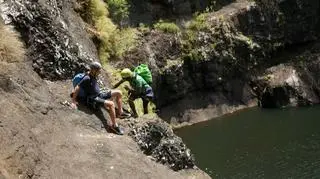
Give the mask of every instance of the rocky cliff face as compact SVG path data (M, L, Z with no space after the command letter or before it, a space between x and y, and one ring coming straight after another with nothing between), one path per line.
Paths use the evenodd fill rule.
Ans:
M21 34L28 48L29 54L29 59L32 60L32 65L35 71L43 78L54 80L68 79L76 73L85 69L85 63L98 60L96 54L95 46L94 45L89 38L85 30L85 25L72 9L73 5L73 1L52 0L33 1L7 0L5 1L0 1L1 16L2 16L6 24L13 23Z
M167 45L161 47L161 42L157 41L158 44L150 47L150 43L146 43L151 52L146 53L149 60L157 62L167 59L166 63L155 67L157 81L155 85L158 105L162 107L162 116L170 121L189 121L205 120L214 117L213 113L220 113L231 112L242 107L255 105L256 94L252 89L251 78L260 74L268 67L289 61L289 59L277 58L276 53L283 50L317 40L319 36L319 18L320 8L319 1L314 0L300 1L293 0L275 1L238 1L224 7L220 10L208 14L205 19L206 27L196 32L196 36L191 42L191 49L186 48L181 45L171 45L181 43L181 37L173 36L170 41L171 47L182 53L175 54L157 51L156 49L168 49ZM207 107L208 116L202 115ZM154 35L150 34L148 38L153 39ZM197 119L197 115L203 119ZM231 106L230 108L224 106Z

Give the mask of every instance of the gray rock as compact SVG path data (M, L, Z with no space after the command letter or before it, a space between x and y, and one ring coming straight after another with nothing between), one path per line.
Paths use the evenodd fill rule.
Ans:
M316 104L320 102L319 97L311 87L303 80L300 76L297 70L292 66L282 64L277 66L272 67L266 70L266 74L258 78L256 82L263 86L263 88L260 88L260 93L261 106L267 108L277 107L298 106L303 106L307 105Z
M183 142L180 137L176 136L169 125L161 120L152 120L141 124L137 125L132 128L130 134L144 152L145 154L153 157L156 161L161 163L167 165L174 170L179 170L184 169L191 168L195 167L195 161L193 156L190 151Z

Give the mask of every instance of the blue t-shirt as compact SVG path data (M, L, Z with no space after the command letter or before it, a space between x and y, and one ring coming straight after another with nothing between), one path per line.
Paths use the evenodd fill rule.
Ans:
M100 88L98 82L97 84L97 79L89 75L87 75L80 81L79 85L82 90L83 90L86 97L98 96L100 92Z

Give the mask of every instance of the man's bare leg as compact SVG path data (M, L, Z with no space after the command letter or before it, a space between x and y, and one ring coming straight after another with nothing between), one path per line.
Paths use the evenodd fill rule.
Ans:
M109 113L112 124L112 126L117 126L117 124L115 120L116 120L116 115L114 102L112 101L106 100L104 104L104 105L108 112Z
M119 116L123 113L122 102L122 92L119 90L112 90L111 94L111 98L116 100L117 106L118 107L117 114Z

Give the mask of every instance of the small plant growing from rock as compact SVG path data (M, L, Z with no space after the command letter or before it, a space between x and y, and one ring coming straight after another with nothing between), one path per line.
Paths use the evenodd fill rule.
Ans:
M23 43L21 42L17 33L12 29L11 29L7 26L5 26L0 20L0 62L9 62L9 63L22 61L24 57L25 51Z
M209 26L207 22L208 13L202 13L200 14L195 14L195 15L192 21L191 20L189 24L187 24L187 29L199 31L200 30L204 30L209 28Z
M154 28L161 31L168 33L175 33L175 34L180 32L180 28L174 23L170 22L166 22L162 20L161 19L158 23L154 24Z

